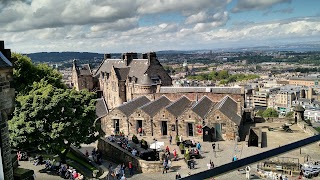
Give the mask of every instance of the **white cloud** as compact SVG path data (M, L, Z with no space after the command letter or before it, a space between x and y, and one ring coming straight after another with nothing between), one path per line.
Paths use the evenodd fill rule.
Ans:
M313 18L294 19L256 24L252 22L241 22L241 24L227 24L230 17L226 5L232 0L185 0L180 2L173 0L123 0L119 1L109 0L32 0L11 1L7 0L0 8L0 39L5 40L6 46L14 51L25 52L50 51L81 51L104 52L121 52L130 51L145 52L150 50L154 51L168 49L194 49L209 48L230 43L246 44L271 41L278 41L288 39L293 41L298 38L307 38L320 39L320 19ZM267 9L278 3L289 2L285 0L256 1L252 0L239 0L237 5L238 11L256 9ZM154 16L159 17L168 12L173 12L172 18L176 18L175 14L180 15L178 21L172 20L151 21L147 23L140 21L142 17Z
M289 3L292 1L290 0L238 0L236 7L234 7L232 11L235 12L239 12L251 10L259 10L269 8L277 4L284 3Z

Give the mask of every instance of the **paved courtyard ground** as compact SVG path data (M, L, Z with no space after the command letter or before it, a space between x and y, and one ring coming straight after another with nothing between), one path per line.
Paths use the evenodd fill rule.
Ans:
M255 125L258 127L266 127L262 130L267 133L267 139L266 143L267 147L263 148L255 147L247 147L246 142L224 141L215 144L219 144L219 150L215 153L213 152L211 143L206 142L202 142L202 139L193 139L197 142L198 140L202 145L202 159L197 159L195 169L190 170L182 159L178 161L172 161L172 169L169 170L167 174L157 173L145 173L135 174L132 176L125 176L131 180L140 180L144 179L153 180L164 180L175 179L176 172L178 172L184 177L188 175L188 173L194 174L208 169L206 165L210 160L214 162L215 166L219 166L231 162L233 156L236 154L239 159L243 158L269 150L283 145L309 137L309 135L305 133L296 125L290 126L294 133L288 133L281 131L268 131L267 127L272 127L274 128L279 127L284 123L261 123ZM301 155L300 153L300 149L295 150L282 155L280 157L288 157L299 158L299 162L304 162L304 158L308 155L309 160L320 160L320 151L319 142L311 145L301 148ZM233 171L224 175L214 178L218 180L228 180L236 178L238 180L245 179L245 175L237 171ZM21 167L34 168L37 173L38 179L59 179L61 178L37 172L40 168L27 164L21 164ZM178 153L179 151L178 147L175 145L175 141L173 137L173 145L169 145L169 138L157 137L155 138L160 142L164 142L166 147L168 144L171 152L175 147ZM84 153L86 149L90 152L97 145L93 143L94 144L86 145L80 150ZM152 143L154 137L138 137L139 139L143 138L149 142L147 143ZM260 178L254 175L252 179L258 179ZM297 179L297 177L289 177L292 179ZM257 165L252 165L253 170ZM105 162L106 166L109 162ZM319 177L312 179L320 179ZM188 139L185 136L184 139ZM180 158L182 157L179 153ZM43 176L44 178L39 178Z

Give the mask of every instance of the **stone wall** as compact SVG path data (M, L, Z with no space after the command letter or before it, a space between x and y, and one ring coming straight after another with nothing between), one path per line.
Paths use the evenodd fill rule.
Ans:
M302 121L298 121L297 125L306 133L313 136L316 135L320 134L319 133L318 131L313 128L313 127L308 125L306 122Z
M13 88L10 88L10 81L12 81L13 76L13 72L12 67L7 68L1 68L0 66L0 119L1 141L1 152L3 168L5 179L6 180L12 180L13 178L13 169L11 155L11 150L9 140L9 134L7 120L8 122L8 115L11 114L14 109L14 101L15 93ZM0 48L1 52L5 51L4 49ZM10 56L6 58L10 59ZM3 42L0 42L1 43L3 44Z
M114 125L114 121L115 119L119 119L119 124L120 132L125 132L123 133L128 134L127 117L121 111L116 108L115 108L105 116L101 118L101 127L104 132L108 135L114 134L115 129Z
M132 155L132 154L118 146L117 144L109 141L107 139L101 138L98 142L98 149L102 154L103 158L112 162L120 164L120 163L124 163L127 167L130 160L131 161L133 165L134 170L140 173L147 173L162 172L162 162L158 161L147 161L143 160L138 157Z

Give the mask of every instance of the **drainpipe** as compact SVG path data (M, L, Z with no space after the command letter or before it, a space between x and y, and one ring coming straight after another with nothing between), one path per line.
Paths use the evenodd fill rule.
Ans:
M178 126L178 118L176 118L176 129L177 135L179 135Z
M153 118L151 118L151 134L153 137Z
M130 133L129 132L129 128L130 124L129 126L130 122L129 124L129 118L127 118L127 123L128 135L128 137Z

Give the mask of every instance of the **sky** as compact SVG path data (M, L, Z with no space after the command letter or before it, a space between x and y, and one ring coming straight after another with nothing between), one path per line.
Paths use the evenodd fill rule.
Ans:
M0 0L0 40L4 40L6 48L10 48L14 52L24 53L43 52L54 52L71 51L104 53L143 52L167 50L191 50L247 47L282 45L287 44L320 43L320 0L314 0Z

